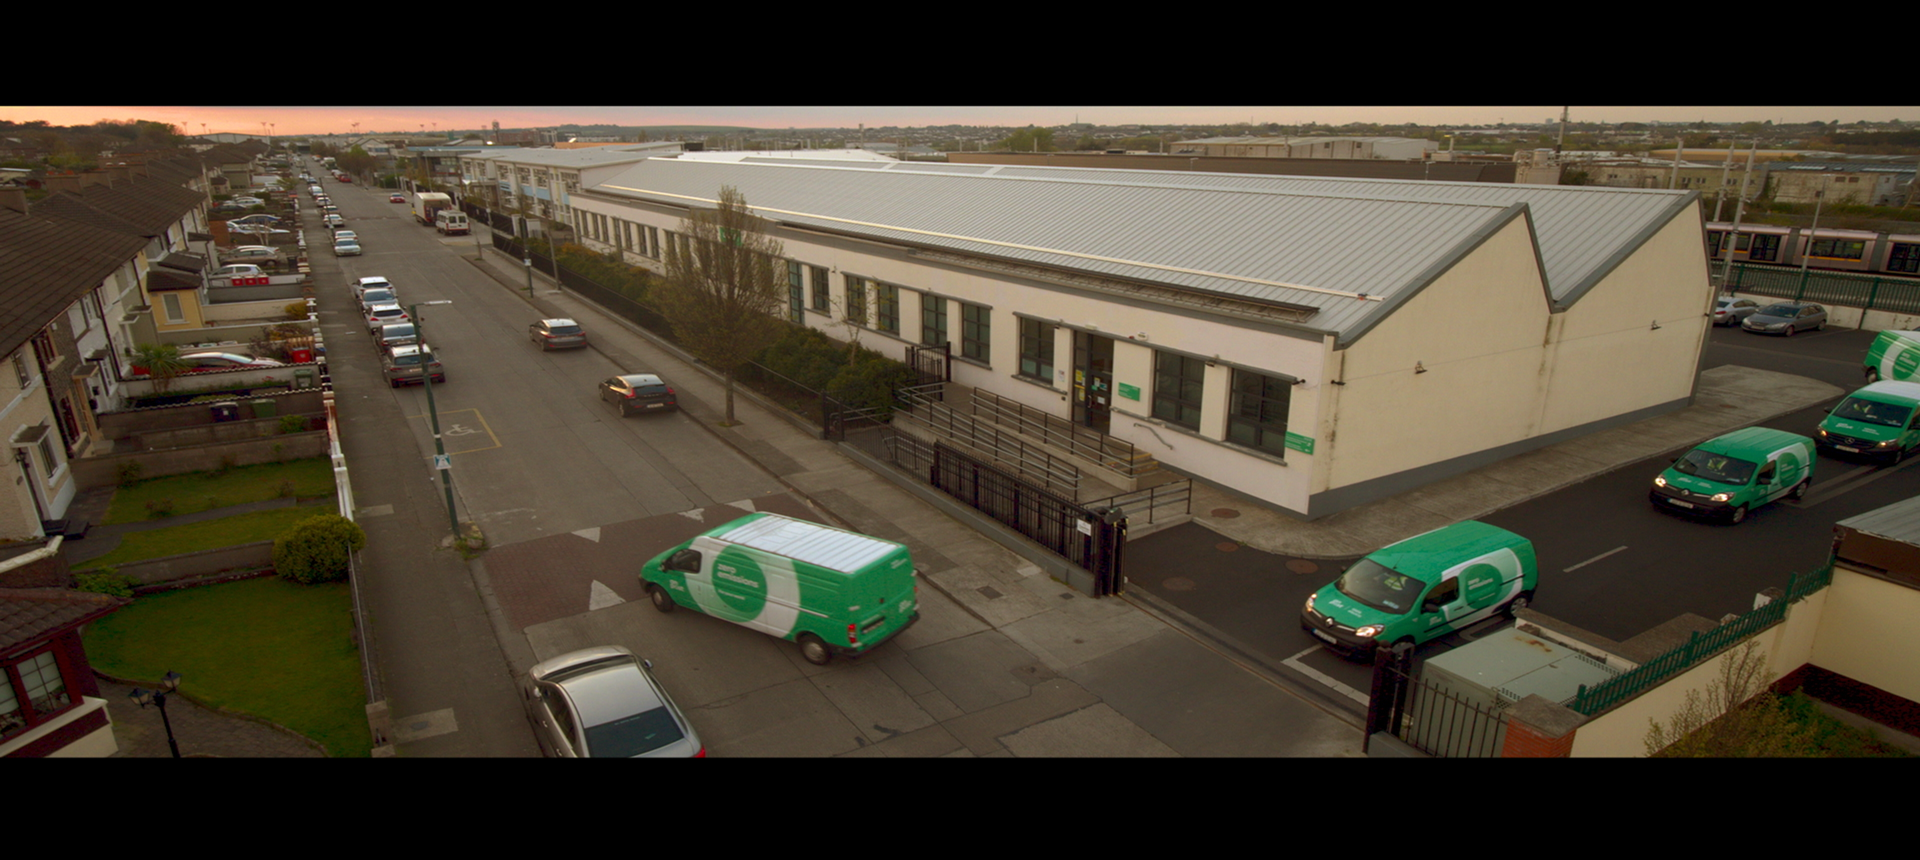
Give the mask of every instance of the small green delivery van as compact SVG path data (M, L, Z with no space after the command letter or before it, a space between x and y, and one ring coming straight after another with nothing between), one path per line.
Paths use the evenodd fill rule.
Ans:
M1525 607L1530 602L1538 579L1535 553L1531 541L1507 530L1476 521L1465 521L1403 540L1372 553L1349 567L1340 578L1310 596L1302 610L1301 627L1333 650L1355 656L1365 656L1381 643L1408 641L1418 644L1478 622L1506 609Z
M1863 370L1867 382L1871 383L1883 380L1902 381L1913 381L1920 376L1920 331L1887 330L1880 332L1870 346L1863 360Z
M1814 439L1820 448L1848 454L1882 457L1896 463L1904 459L1920 442L1920 427L1916 427L1916 415L1920 413L1920 382L1881 380L1859 389L1840 402L1819 425Z
M1765 427L1750 427L1706 441L1673 461L1673 465L1656 477L1648 498L1655 507L1706 517L1720 517L1739 524L1754 509L1783 497L1801 498L1811 482L1816 455L1814 439Z
M865 653L918 620L915 570L907 546L840 529L768 513L756 513L722 525L656 556L644 564L640 578L655 608L666 613L683 606L798 644L805 659L819 666L828 663L835 654L850 656Z

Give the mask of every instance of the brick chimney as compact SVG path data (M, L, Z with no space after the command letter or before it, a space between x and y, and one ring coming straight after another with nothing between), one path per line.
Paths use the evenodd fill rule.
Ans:
M20 213L25 214L28 210L25 187L15 186L0 186L0 207Z

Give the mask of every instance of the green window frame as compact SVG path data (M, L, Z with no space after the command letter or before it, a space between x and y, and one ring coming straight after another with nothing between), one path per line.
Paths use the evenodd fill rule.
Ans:
M1155 351L1155 382L1152 411L1154 417L1195 431L1199 430L1204 390L1205 360L1163 351Z
M1226 441L1284 457L1290 395L1294 384L1290 379L1265 375L1235 368L1233 372L1232 393L1228 416Z
M797 323L804 323L803 302L802 267L800 263L790 260L787 264L789 287L789 299L790 321Z
M826 268L818 266L810 266L809 274L812 290L813 310L821 312L830 312L830 282L829 273Z
M1020 322L1020 348L1019 375L1053 384L1055 371L1053 363L1054 355L1056 326L1042 321L1022 318Z
M962 321L962 355L967 358L989 363L991 359L991 309L985 306L971 304L960 302Z
M900 318L899 287L876 282L875 287L877 298L877 329L896 335L900 334Z
M845 306L846 319L863 326L868 325L867 312L867 288L865 279L849 276L844 277L846 293Z
M922 293L922 324L921 344L929 346L941 346L948 343L948 317L945 297Z

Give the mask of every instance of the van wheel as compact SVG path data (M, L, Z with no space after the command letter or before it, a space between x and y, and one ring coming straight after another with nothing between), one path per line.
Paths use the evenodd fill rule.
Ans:
M1509 618L1514 617L1516 610L1529 608L1533 592L1529 590L1521 593L1503 609L1503 614L1507 615Z
M1867 368L1865 372L1865 376L1867 383L1871 384L1880 380L1880 374L1877 368Z
M660 613L671 613L675 607L673 599L657 584L649 583L647 589L652 604Z
M1742 505L1733 509L1730 518L1730 523L1737 524L1743 521L1747 517L1748 510L1746 505Z
M1810 485L1810 477L1799 483L1790 491L1789 496L1791 499L1798 500L1803 499Z
M813 634L803 634L797 641L803 657L809 662L815 665L827 665L831 660L833 655L823 641Z

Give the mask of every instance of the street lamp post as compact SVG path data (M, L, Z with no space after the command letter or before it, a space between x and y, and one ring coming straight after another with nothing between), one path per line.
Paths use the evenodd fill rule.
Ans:
M530 299L534 297L533 274L532 260L530 256L523 259L523 264L526 270L527 282L527 291Z
M423 320L417 309L422 306L445 305L453 304L450 300L438 300L409 305L409 314L413 321L418 340L421 345L423 382L427 395L432 434L434 440L436 467L441 474L447 509L453 536L457 539L460 534L451 486L450 460L446 454L437 415L432 389L432 367L433 357L424 334Z
M163 689L150 691L136 687L129 696L143 709L150 703L154 704L159 710L162 717L172 757L178 759L181 755L166 710L166 701L168 694L176 691L182 678L181 674L169 670L160 682Z

